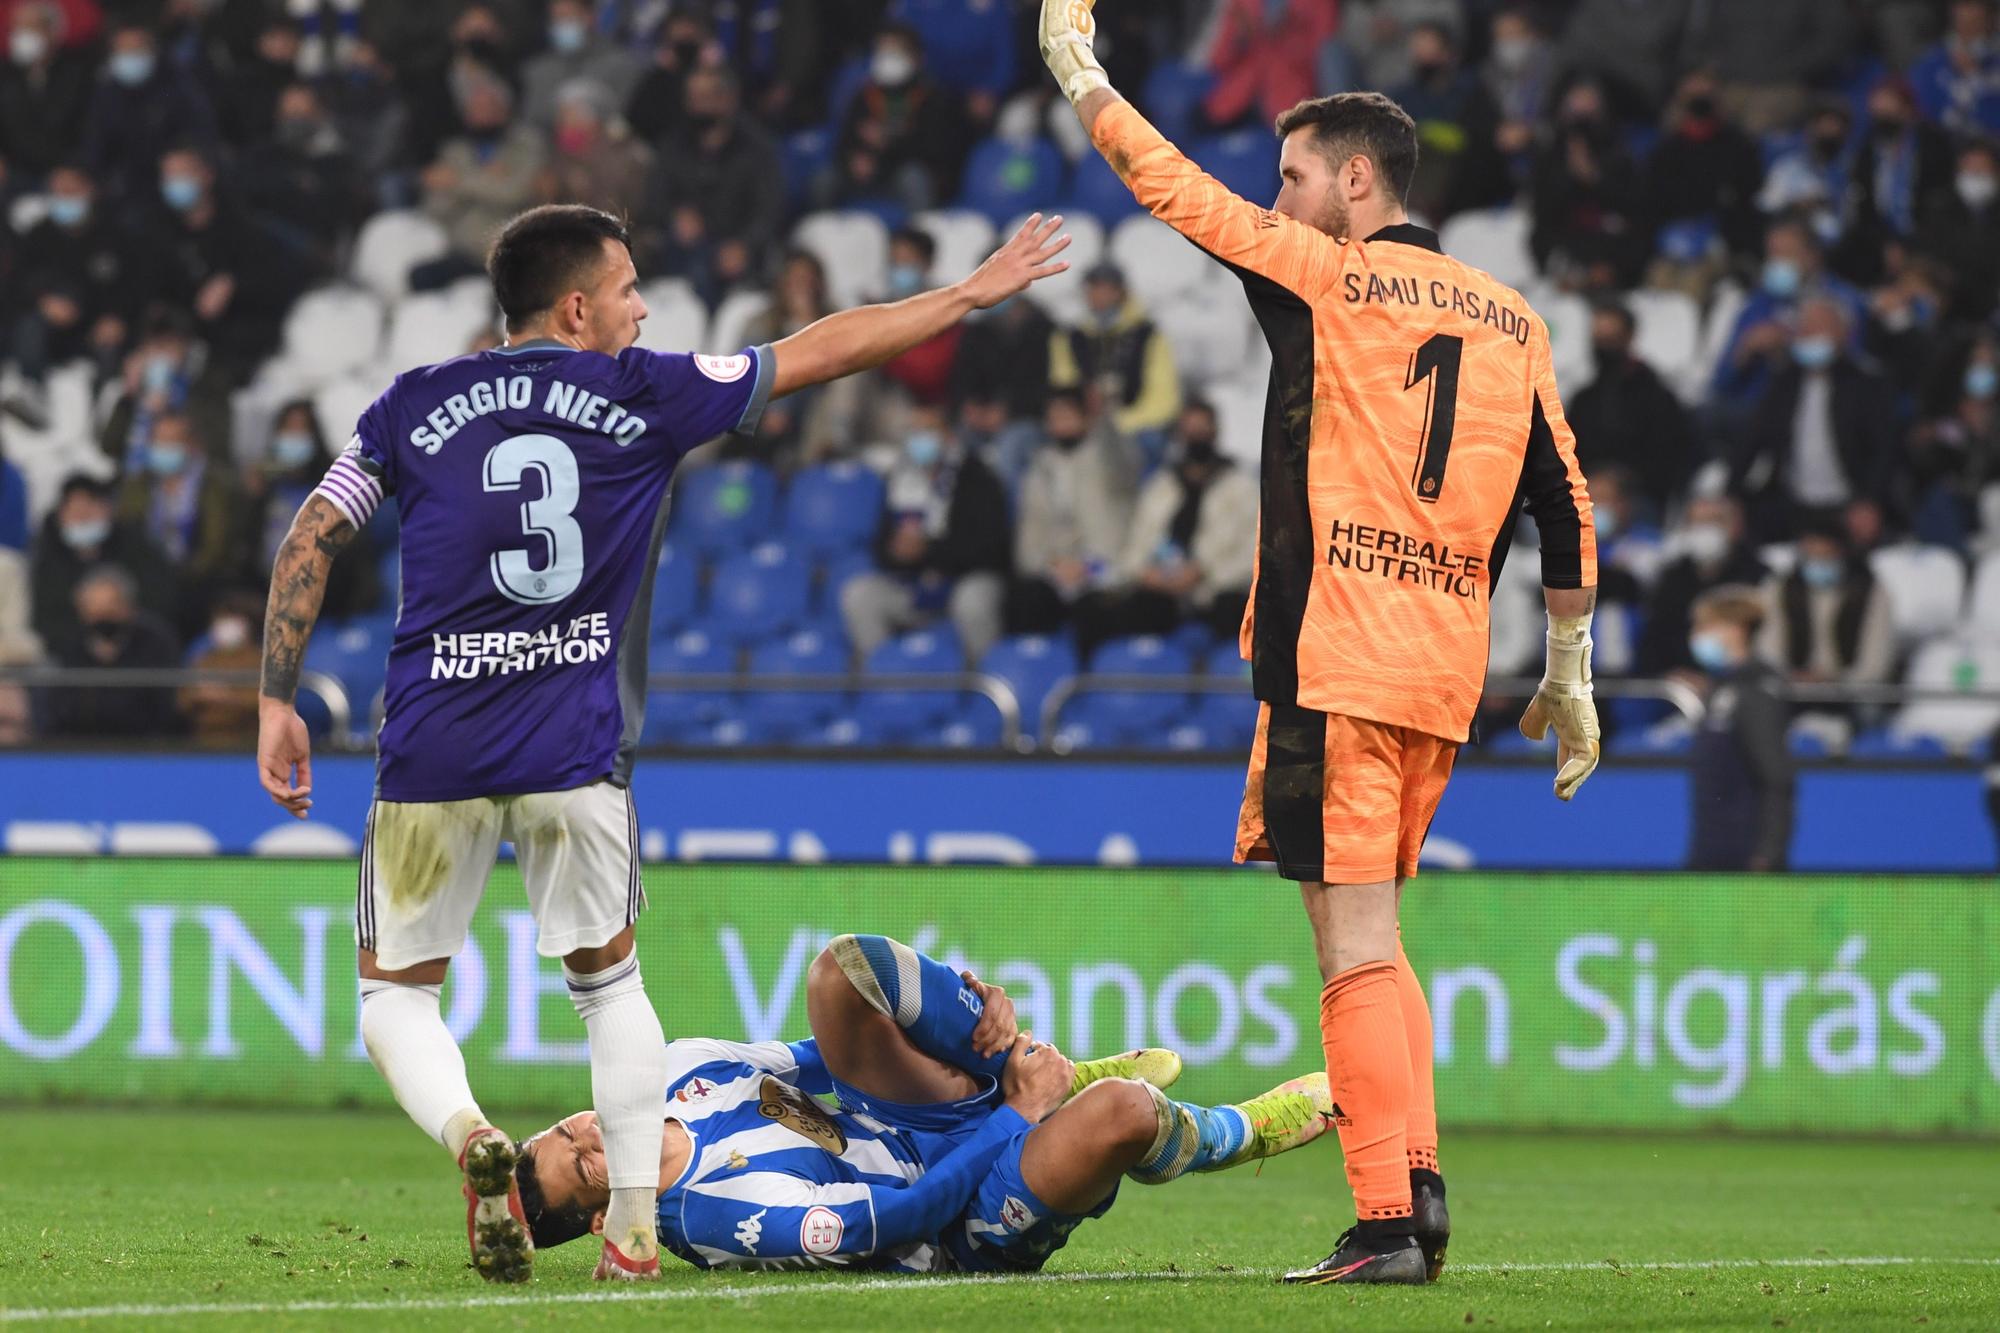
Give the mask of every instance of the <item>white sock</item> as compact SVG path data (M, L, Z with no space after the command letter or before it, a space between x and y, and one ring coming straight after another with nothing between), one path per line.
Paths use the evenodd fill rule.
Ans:
M591 1059L593 1100L604 1142L611 1197L604 1232L628 1258L650 1258L656 1253L655 1226L667 1072L663 1029L644 989L636 953L600 972L585 975L564 969L572 1000L587 1029Z
M457 1158L472 1130L486 1124L469 1087L463 1058L440 1013L441 984L421 986L376 979L361 980L361 1034L372 1061L389 1085L399 1104L419 1127Z

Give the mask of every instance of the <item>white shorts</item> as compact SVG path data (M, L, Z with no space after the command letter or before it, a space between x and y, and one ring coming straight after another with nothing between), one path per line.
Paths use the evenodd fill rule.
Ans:
M373 802L364 838L356 903L356 943L374 953L377 967L391 972L460 953L502 841L512 841L538 934L537 949L543 957L562 957L577 949L601 947L635 921L643 905L637 818L629 791L603 781L571 790L430 803Z

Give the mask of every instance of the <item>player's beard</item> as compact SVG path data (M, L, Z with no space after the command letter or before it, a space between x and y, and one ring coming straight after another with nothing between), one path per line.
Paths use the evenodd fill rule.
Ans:
M1348 238L1351 221L1350 211L1336 195L1330 193L1314 225L1324 233L1337 239Z

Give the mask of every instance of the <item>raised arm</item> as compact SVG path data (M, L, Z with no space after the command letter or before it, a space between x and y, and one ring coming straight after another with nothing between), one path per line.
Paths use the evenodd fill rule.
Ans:
M1188 159L1110 85L1090 46L1094 35L1093 0L1044 0L1039 43L1045 60L1101 154L1150 212L1224 263L1269 280L1294 293L1311 297L1328 279L1329 265L1338 263L1339 243L1303 223L1239 197Z
M320 611L332 561L357 533L353 523L317 491L303 504L276 556L270 582L264 640L259 708L258 766L261 784L274 801L302 820L311 806L310 740L294 704L306 644Z
M953 327L974 310L989 308L1025 289L1034 281L1066 271L1069 263L1055 259L1069 245L1069 237L1056 235L1063 220L1059 215L1045 220L1038 212L1004 245L993 253L974 273L959 282L894 303L859 307L823 318L773 345L776 363L772 394L774 398L877 366Z

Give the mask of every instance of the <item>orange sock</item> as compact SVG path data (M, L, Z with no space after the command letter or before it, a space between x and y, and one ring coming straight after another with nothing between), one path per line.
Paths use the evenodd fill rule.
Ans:
M1376 1221L1410 1217L1413 1212L1405 1129L1411 1102L1411 1071L1395 962L1382 960L1347 969L1324 984L1321 1000L1321 1031L1346 1170L1360 1221Z
M1409 1168L1438 1171L1438 1137L1434 1082L1434 1053L1432 1021L1422 986L1401 945L1399 934L1396 975L1411 1071L1411 1096L1406 1135Z

